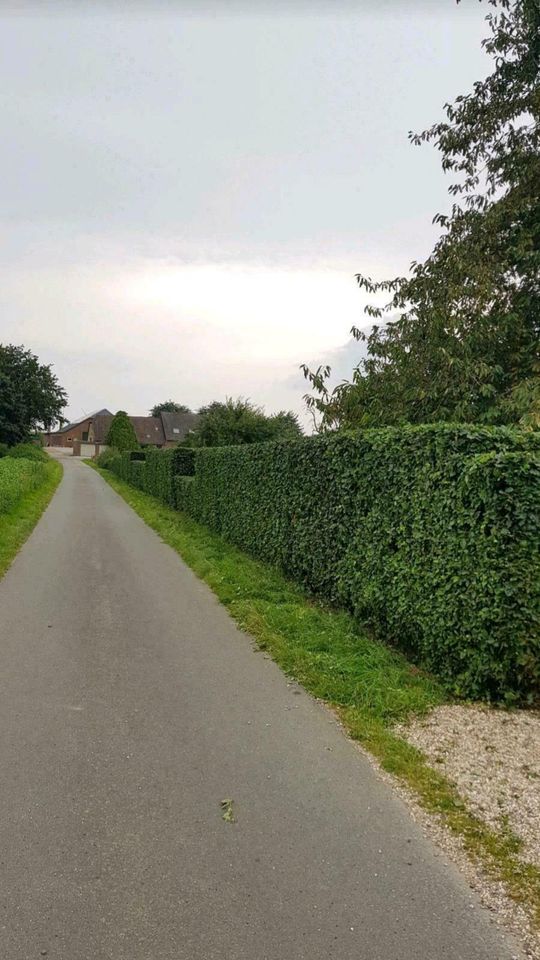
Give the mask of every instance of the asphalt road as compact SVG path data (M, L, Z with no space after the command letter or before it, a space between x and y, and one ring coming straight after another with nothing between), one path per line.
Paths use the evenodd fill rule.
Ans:
M6 960L258 960L508 960L519 952L492 923L456 870L423 837L405 807L340 730L328 712L297 687L239 631L212 594L97 475L79 460L65 459L65 478L44 516L0 585L0 844L1 874L0 957ZM232 798L236 823L223 821L220 802Z

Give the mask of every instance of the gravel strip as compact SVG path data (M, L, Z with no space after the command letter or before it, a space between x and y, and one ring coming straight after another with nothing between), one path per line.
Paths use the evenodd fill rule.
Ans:
M347 738L368 760L379 778L389 784L408 808L412 818L421 828L423 832L439 849L439 854L444 862L454 864L460 871L473 890L477 893L483 906L491 911L495 923L504 932L512 934L523 950L514 960L540 960L540 937L537 924L532 922L530 911L510 897L503 883L494 879L479 861L471 859L463 844L462 838L450 831L439 814L429 812L422 807L413 791L395 776L383 770L377 759L349 735L337 711L320 699L319 704L331 713ZM408 726L400 726L394 731L405 739L414 728L426 723L426 718ZM537 725L540 720L540 713L528 712L525 716L533 719ZM458 707L458 710L481 710L477 707L471 708ZM503 718L514 717L514 713L502 713ZM491 715L496 711L483 710ZM434 764L434 769L441 769Z
M506 711L474 706L451 705L436 708L429 716L400 727L399 734L422 751L454 783L473 811L487 824L499 829L506 824L523 842L522 858L540 866L540 713L531 711Z

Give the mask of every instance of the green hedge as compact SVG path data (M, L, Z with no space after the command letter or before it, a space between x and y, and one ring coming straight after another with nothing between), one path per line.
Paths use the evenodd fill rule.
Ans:
M194 476L195 471L195 450L190 448L177 447L172 452L172 470L174 475Z
M144 451L133 451L120 453L104 465L122 479L165 502L171 506L175 506L175 497L173 479L173 461L174 449L162 450L151 448Z
M0 459L0 514L7 513L22 497L36 489L47 479L46 462L31 460L23 457L17 458L7 456Z
M419 663L440 676L459 695L530 701L539 691L540 603L540 436L504 428L433 425L224 448L194 450L195 476L171 457L155 451L168 480L160 485L170 503L170 485L174 485L177 506L253 555L277 566L312 592L353 611L360 621L371 625L381 637L403 648ZM161 496L156 483L146 491Z

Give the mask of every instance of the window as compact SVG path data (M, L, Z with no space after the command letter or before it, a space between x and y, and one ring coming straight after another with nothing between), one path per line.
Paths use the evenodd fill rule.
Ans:
M173 432L174 434L178 434L180 433L180 429L178 428L174 428L173 426Z
M82 442L87 442L88 440L88 431L83 431L82 436Z

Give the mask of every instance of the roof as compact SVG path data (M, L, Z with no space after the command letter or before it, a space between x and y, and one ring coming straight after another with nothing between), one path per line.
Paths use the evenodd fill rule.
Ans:
M52 432L56 434L61 434L66 432L83 423L88 420L95 420L96 417L101 416L107 416L112 418L112 413L106 407L101 409L87 414L77 420L71 422Z
M133 425L138 443L142 445L157 445L162 446L165 442L165 435L160 417L145 417L129 416L129 420ZM112 414L108 415L99 415L95 417L93 424L94 443L104 444L113 418Z
M128 417L134 428L138 443L142 445L156 445L161 446L166 442L178 442L184 439L188 433L196 427L199 419L198 415L190 412L162 412L159 417L144 416L140 417L134 416ZM104 444L114 415L108 410L104 408L64 427L57 433L64 433L78 424L91 420L93 424L93 437L95 443Z
M100 413L94 417L93 424L94 442L104 444L111 423L113 418L113 414L102 414Z
M165 437L162 422L160 417L136 417L130 416L129 418L134 428L137 439L141 445L150 444L162 445L165 441Z
M198 415L190 412L167 412L163 411L161 414L165 439L167 441L180 441L184 439L188 433L196 427L199 419Z

